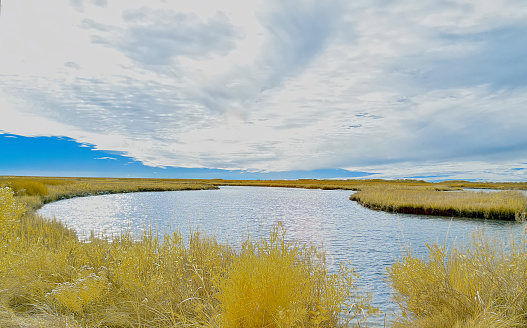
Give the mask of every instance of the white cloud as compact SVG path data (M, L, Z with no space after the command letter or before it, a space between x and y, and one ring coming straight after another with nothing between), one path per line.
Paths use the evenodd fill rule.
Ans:
M164 2L81 0L43 2L32 0L29 6L9 2L3 9L0 32L0 54L0 85L5 97L0 100L0 130L20 135L64 135L100 149L123 152L150 166L204 167L269 171L339 168L381 170L393 174L385 165L436 171L447 166L433 163L459 163L460 169L469 169L473 163L487 163L493 172L527 161L527 112L524 107L527 102L527 45L518 42L527 30L527 8L519 1L461 1L417 3L413 1L286 1L221 1ZM508 171L509 175L519 177L521 170ZM499 177L481 169L478 174Z

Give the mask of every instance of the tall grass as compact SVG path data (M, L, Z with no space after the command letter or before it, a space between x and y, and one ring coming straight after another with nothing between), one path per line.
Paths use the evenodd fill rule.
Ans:
M452 214L483 213L483 217L511 217L511 207L519 220L526 217L519 193L486 194L467 192L446 193L437 191L469 187L501 189L525 189L527 184L478 184L457 181L435 184L422 181L380 181L376 180L330 181L309 180L283 181L193 180L6 177L0 179L0 185L16 188L16 198L10 188L0 188L0 327L332 327L345 327L349 324L359 324L377 311L370 305L371 297L356 290L357 275L349 267L342 265L338 273L329 274L318 250L286 240L283 229L278 225L270 231L269 237L255 241L247 240L238 251L194 230L186 242L178 232L164 237L148 229L140 240L126 232L111 240L95 235L85 243L78 240L75 232L56 221L49 221L35 215L33 210L44 203L64 198L104 193L215 188L219 185L247 185L360 190L361 202L374 195L371 208L396 211L421 211L428 214ZM392 326L399 327L527 327L527 238L502 244L477 235L471 247L447 250L444 246L430 245L430 260L417 259L408 252L404 258L387 269L402 315ZM33 192L29 185L43 185L47 190L35 188Z
M7 184L17 195L24 196L24 195L31 196L45 196L49 193L48 189L45 184L39 181L34 180L30 179L12 179L8 180Z
M0 327L28 326L57 327L263 327L344 327L349 322L359 323L365 319L364 313L374 313L367 295L359 294L355 285L356 274L344 265L339 274L329 274L316 249L286 241L283 229L279 226L273 227L268 238L253 242L248 239L238 251L198 232L192 232L186 242L178 232L162 237L148 229L139 240L125 232L112 240L95 236L85 242L78 241L75 232L55 221L47 221L25 210L16 201L10 188L1 188L0 194Z
M527 211L527 197L516 191L486 192L461 191L457 192L446 192L421 188L397 187L386 187L370 187L351 195L350 199L358 202L362 205L373 209L393 212L434 215L455 216L473 217L491 219L514 220L519 217L524 216Z
M255 243L246 242L243 246L240 256L236 257L219 284L219 299L222 307L221 326L230 327L331 327L346 326L354 320L359 320L365 310L372 314L378 311L369 304L371 297L357 293L355 283L358 276L352 269L342 265L337 274L328 274L325 264L318 261L319 257L315 248L292 243L285 241L285 232L279 225L272 229L268 240L262 239Z
M414 257L410 252L402 259L388 269L389 277L395 291L395 299L402 311L402 315L392 327L444 328L451 327L464 328L483 327L527 327L527 240L525 236L518 241L512 238L507 242L488 239L481 232L475 235L472 245L468 248L453 247L450 251L440 245L429 245L429 261Z

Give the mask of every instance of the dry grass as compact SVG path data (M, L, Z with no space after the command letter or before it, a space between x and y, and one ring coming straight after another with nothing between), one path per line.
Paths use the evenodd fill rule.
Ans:
M205 180L173 179L132 179L110 178L56 178L34 177L0 177L0 186L9 186L15 193L18 197L19 201L23 202L29 209L34 210L47 203L68 198L105 194L150 191L196 190L209 189L217 189L217 186Z
M355 190L361 190L372 187L410 187L423 188L433 190L460 190L464 188L492 189L511 190L527 190L527 182L521 182L517 183L511 182L478 182L458 181L428 182L421 180L392 180L370 179L329 180L306 179L294 180L225 180L217 179L215 180L204 180L219 186L224 185L255 186L282 187L314 189L332 189Z
M457 192L447 192L439 191L428 188L402 187L387 187L383 186L366 188L352 195L350 199L358 202L362 205L373 209L401 213L470 217L490 219L512 220L525 215L527 208L527 197L516 191L486 192L461 191Z
M102 237L83 242L78 241L75 233L58 222L48 221L25 211L8 188L0 188L0 327L225 327L275 327L344 327L348 321L359 322L365 318L362 311L376 312L369 304L369 298L358 293L354 285L356 276L351 269L343 266L339 274L329 274L318 252L314 249L285 241L282 227L274 227L268 238L254 242L247 240L240 252L198 232L191 233L188 241L184 241L179 233L160 237L152 231L145 232L140 241L126 233L110 241Z
M226 274L218 284L220 286L218 298L222 306L221 327L336 327L345 326L361 317L363 309L373 314L378 311L369 305L370 297L358 294L354 283L358 276L346 266L341 266L338 274L328 274L324 263L317 262L318 254L317 249L291 243L285 241L285 231L278 226L272 229L269 240L263 239L255 243L246 242L243 246L240 256L236 257Z
M408 252L406 256L388 269L389 277L395 291L395 299L402 311L402 315L392 327L440 328L455 327L459 328L488 327L527 327L527 240L525 236L518 242L511 238L507 243L490 240L480 233L475 235L471 248L454 248L447 252L444 246L435 245L429 246L430 252L428 261L416 258Z
M8 188L0 188L0 327L328 327L343 327L350 322L358 324L367 316L376 312L370 305L370 296L359 293L355 288L356 274L344 265L337 274L329 274L315 249L285 241L281 227L274 227L267 239L246 242L239 252L195 231L185 242L179 233L159 238L153 231L146 231L140 241L125 233L111 242L102 237L79 243L75 233L58 222L45 220L33 214L33 210L45 203L68 197L121 192L208 189L223 185L241 185L360 190L361 201L374 194L372 207L382 210L457 214L483 213L483 217L511 218L511 212L525 218L525 199L511 192L486 194L469 192L444 193L437 190L457 190L461 188L527 189L526 183L474 183L459 181L432 183L421 181L344 180L250 181L220 180L202 180L2 177L0 185L10 185L16 192L16 198ZM473 248L447 250L440 246L430 246L430 261L418 259L409 254L387 270L396 294L395 299L403 312L393 327L527 327L527 240L501 245L477 236Z

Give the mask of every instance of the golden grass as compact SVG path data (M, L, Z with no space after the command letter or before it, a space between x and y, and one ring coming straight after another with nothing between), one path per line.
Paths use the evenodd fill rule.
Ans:
M490 219L513 220L526 215L527 210L527 198L517 191L483 192L466 191L452 192L439 191L428 188L402 187L383 187L369 187L351 195L350 199L358 202L362 205L372 209L402 213L470 217Z
M0 186L9 186L15 193L18 197L19 201L23 202L29 209L34 210L47 203L67 198L116 193L122 193L148 191L198 190L209 189L217 189L217 186L205 180L175 179L133 179L111 178L64 178L58 177L54 178L38 177L0 177Z
M527 190L527 183L498 182L498 183L458 181L447 181L434 183L421 180L390 180L368 179L330 180L304 179L296 180L232 180L214 179L210 180L202 179L149 179L127 178L91 178L49 177L23 177L5 176L0 178L0 186L8 185L16 192L19 200L25 203L29 209L39 209L43 204L67 198L112 193L119 193L147 191L195 190L202 189L216 189L220 186L252 186L298 188L315 189L338 189L360 191L373 188L391 189L396 188L414 188L418 190L436 190L451 191L466 188L500 189L507 190Z
M317 261L318 253L316 248L285 242L285 231L279 226L273 228L268 240L263 239L255 243L245 242L240 255L234 259L233 263L219 283L219 298L223 312L220 318L223 327L334 327L345 326L362 315L362 310L377 313L369 304L371 298L362 296L355 291L355 281L358 276L346 266L341 266L338 274L328 274L325 265ZM336 314L343 313L345 317Z
M333 189L356 190L361 190L372 187L407 187L428 188L432 190L460 190L464 188L492 189L515 190L527 190L527 182L479 182L457 181L429 182L421 180L392 180L370 179L327 180L310 179L290 180L225 180L218 179L214 180L203 180L219 186L224 185L255 186L282 187L316 189Z
M392 327L446 328L450 327L465 328L482 327L527 327L527 240L525 236L518 242L511 238L507 243L490 240L481 233L475 235L471 248L453 248L448 252L444 246L429 245L430 255L427 261L412 256L410 252L402 259L388 269L389 277L395 291L395 300L403 312L401 316Z
M369 296L358 293L355 286L356 274L344 265L339 274L329 274L316 249L285 241L283 229L279 226L273 227L268 238L253 242L248 239L239 252L197 232L191 233L188 241L184 241L179 233L161 237L147 230L139 241L126 233L111 241L103 237L93 238L86 242L79 241L74 232L55 221L48 221L24 210L8 188L0 188L0 327L38 326L45 327L250 327L343 327L351 320L358 323L365 319L362 311L376 313L369 303Z
M315 249L286 241L280 226L274 227L268 238L253 242L248 240L239 251L194 231L186 242L178 233L161 237L147 230L139 242L126 233L111 241L102 237L95 237L81 243L74 232L59 222L44 220L32 212L44 203L70 197L122 192L209 189L222 185L263 186L358 190L362 200L374 194L370 207L392 211L420 211L431 214L466 215L483 212L483 217L510 219L512 214L525 218L525 203L514 193L441 192L437 190L458 190L462 188L527 189L527 183L477 183L458 181L435 183L411 180L315 180L275 181L76 178L1 177L0 186L10 185L16 192L16 198L8 188L0 188L0 327L323 327L344 327L349 322L358 323L377 311L370 306L371 296L359 293L355 288L356 274L344 265L337 274L329 274ZM394 323L394 327L520 327L527 326L527 241L499 246L478 235L472 249L457 249L447 252L444 247L430 246L430 261L418 259L409 254L387 270L403 315Z
M8 180L7 184L17 195L22 196L46 196L49 192L45 184L39 181L31 179L11 179L13 180Z

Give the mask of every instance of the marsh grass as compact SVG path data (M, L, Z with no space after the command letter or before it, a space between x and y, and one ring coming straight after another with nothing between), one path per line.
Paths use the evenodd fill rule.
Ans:
M394 323L393 327L445 328L450 327L465 328L482 327L525 327L527 323L527 241L525 233L519 241L512 238L506 242L489 239L481 231L474 235L471 247L453 247L449 250L443 245L427 245L430 252L428 260L419 259L408 252L404 258L393 265L388 269L389 278L395 292L395 300L402 311L402 316Z
M383 186L366 188L350 196L350 199L358 202L362 205L373 209L401 213L469 217L489 219L514 220L525 216L527 209L527 198L517 191L483 192L466 191L450 192L438 191L430 188L388 187Z
M315 189L324 189L361 190L372 187L393 188L399 187L435 190L442 190L446 191L461 190L465 188L486 189L513 190L527 190L527 182L480 182L458 181L429 182L421 180L413 180L409 179L397 180L367 179L345 179L341 180L337 179L332 180L314 179L284 180L226 180L216 179L214 180L204 180L219 186L224 185L255 186L280 187Z
M333 327L346 326L355 320L360 323L365 311L370 315L379 312L370 305L371 295L365 295L358 292L355 283L358 276L350 267L342 265L336 274L328 274L325 263L316 262L318 252L316 248L285 241L285 231L279 226L275 226L271 231L269 239L262 239L255 243L247 242L243 245L240 256L236 257L223 278L217 283L220 287L218 297L223 311L219 318L222 327Z
M207 189L217 189L217 186L205 180L175 179L133 179L111 178L63 178L59 177L55 178L39 177L0 177L0 186L9 186L15 193L19 202L24 203L29 210L35 210L39 208L44 204L67 198L106 194L150 191L200 190Z
M253 242L249 238L238 251L196 231L191 232L186 242L178 232L163 237L148 229L139 239L126 231L111 240L102 236L95 236L84 242L78 240L75 233L59 222L45 220L25 210L24 206L17 202L9 188L1 188L0 196L0 327L38 326L45 327L250 327L344 327L349 320L358 323L377 311L369 305L369 296L356 291L356 274L344 265L338 274L329 274L323 262L312 260L320 257L316 249L286 241L284 231L279 225L272 228L268 238Z
M268 237L255 241L248 239L238 251L196 231L191 232L186 242L178 232L162 237L147 228L140 239L125 232L111 239L93 234L88 241L79 241L75 232L59 222L46 220L34 214L34 210L48 202L71 197L122 192L211 189L224 185L239 185L361 190L355 196L375 195L372 208L396 211L417 209L429 214L483 213L483 217L501 216L526 221L518 193L442 193L463 188L527 189L526 183L475 183L460 181L433 183L411 180L393 181L371 180L317 180L269 181L71 178L1 177L0 192L0 327L307 327L345 327L348 323L359 325L377 310L371 307L371 296L356 290L357 274L344 264L336 274L328 273L318 250L286 240L283 229L275 225ZM477 235L471 248L447 248L431 244L429 260L417 259L409 253L388 269L388 275L395 292L395 299L402 312L393 327L527 327L527 239L501 244Z

